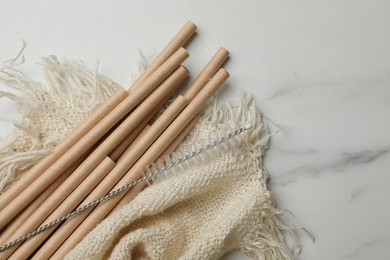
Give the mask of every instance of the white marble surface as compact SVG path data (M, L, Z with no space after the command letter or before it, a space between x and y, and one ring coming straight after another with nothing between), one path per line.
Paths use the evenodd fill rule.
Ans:
M285 129L273 139L265 161L271 176L269 188L273 191L278 207L287 209L294 213L299 224L309 229L316 237L315 244L304 233L299 233L303 247L299 260L323 259L388 259L390 255L390 170L390 1L383 0L307 1L256 0L248 1L113 1L93 0L81 1L0 1L0 22L1 26L0 61L12 58L20 48L19 38L25 40L28 46L25 52L27 63L22 67L28 75L41 79L39 67L33 65L42 56L50 54L84 60L92 68L100 58L100 71L124 86L130 82L130 72L135 70L139 48L146 53L153 53L163 46L174 33L186 20L191 19L199 26L198 33L187 48L193 56L185 63L194 76L219 45L231 50L231 58L226 66L232 75L221 95L230 95L237 87L252 94L264 114L282 124ZM0 117L11 118L17 114L11 104L2 99L0 103ZM9 130L10 124L0 122L0 135ZM239 253L229 255L226 259L240 259Z

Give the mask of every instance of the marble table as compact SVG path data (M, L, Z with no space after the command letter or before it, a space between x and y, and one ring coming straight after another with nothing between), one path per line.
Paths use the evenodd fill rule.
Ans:
M390 253L390 130L390 1L372 0L321 1L317 0L287 1L273 0L229 1L117 1L113 2L98 0L55 2L46 0L30 1L13 0L0 2L0 22L1 26L0 61L12 58L20 48L20 38L27 42L25 53L27 61L23 67L28 75L41 79L40 67L32 65L42 56L53 54L83 60L93 69L99 57L101 72L125 87L131 80L131 71L135 71L139 48L147 54L154 54L187 19L194 21L199 27L197 35L187 47L193 55L186 64L194 76L217 47L224 46L230 50L231 58L225 67L233 75L219 95L227 98L240 89L251 94L263 113L280 124L284 129L273 138L265 157L265 165L270 174L269 187L273 193L278 208L292 211L298 224L308 229L316 238L314 243L304 232L297 231L303 247L298 259L307 260L335 259L389 259ZM0 102L0 117L12 118L17 116L15 108L3 98ZM10 123L0 122L0 135L11 129ZM234 251L224 259L242 259L240 253Z

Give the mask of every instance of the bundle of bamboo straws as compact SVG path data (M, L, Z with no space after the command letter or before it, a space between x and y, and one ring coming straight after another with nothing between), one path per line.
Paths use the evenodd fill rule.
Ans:
M21 237L41 226L67 214L79 206L87 204L141 177L142 171L146 166L171 153L185 136L196 122L197 114L205 103L230 75L221 67L230 54L224 48L220 48L196 78L184 95L178 95L165 111L150 126L148 123L189 75L189 71L180 64L190 55L182 46L188 41L196 30L196 26L191 22L187 22L184 26L145 70L128 91L120 88L103 104L95 110L48 155L27 172L21 179L0 196L0 246ZM0 259L50 259L61 259L88 233L104 218L127 203L144 188L144 181L133 187L129 192L121 193L114 197L69 219L56 229L52 228L1 252Z

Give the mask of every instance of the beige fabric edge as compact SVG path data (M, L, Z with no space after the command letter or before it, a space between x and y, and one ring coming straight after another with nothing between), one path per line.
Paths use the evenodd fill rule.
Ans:
M39 64L43 67L46 84L29 79L24 73L16 69L24 60L20 53L16 58L4 63L4 67L0 68L0 81L6 86L0 87L0 98L7 98L14 102L20 115L20 120L5 119L6 114L0 115L0 120L7 121L15 126L14 130L0 139L0 194L4 191L39 160L43 157L57 144L80 122L87 116L90 111L109 97L118 86L110 80L93 72L86 70L82 62L66 60L60 62L55 55L43 58Z
M124 253L121 248L131 255L133 251L128 251L131 234L123 231L134 225L141 225L141 216L145 217L147 224L153 216L160 217L162 212L171 210L174 204L184 202L175 200L161 200L158 207L148 208L145 198L152 196L159 196L175 183L178 189L175 198L184 198L186 194L190 197L200 197L219 183L225 178L232 180L232 188L236 188L248 181L256 180L251 195L259 195L262 205L252 204L258 209L251 220L254 227L250 236L245 232L234 233L230 232L211 250L201 251L204 259L216 259L234 248L240 248L250 259L294 259L301 247L293 231L297 228L293 220L288 226L278 218L286 214L286 212L275 209L271 195L266 186L268 175L262 163L262 157L267 148L270 135L267 125L270 121L264 119L248 95L243 94L240 99L230 100L236 103L212 101L203 112L202 118L186 140L177 150L176 157L214 138L220 133L224 133L250 121L255 124L255 128L235 145L236 149L228 149L211 157L207 163L202 162L202 167L195 167L191 170L192 174L176 174L151 186L120 211L104 221L93 231L68 255L68 259L79 259L82 254L85 259L95 259L110 256L114 259ZM8 187L36 162L45 155L95 107L112 94L117 85L106 78L86 70L81 62L67 61L61 62L54 56L41 59L48 85L29 80L24 74L15 69L18 59L8 62L0 71L0 81L19 92L0 91L0 97L7 97L15 102L23 119L14 123L16 129L0 141L0 193ZM210 183L202 188L190 189L199 180L187 177L196 176L199 171L204 171L217 162L223 166L209 179L203 179L203 183ZM179 255L181 259L191 259L195 255L190 253L196 248L190 242L187 253ZM96 237L104 237L104 242L101 251L97 250ZM291 238L292 246L288 247L285 241L286 235ZM238 220L234 226L234 230L243 229ZM230 163L218 160L227 156ZM113 225L111 223L127 223L127 226ZM104 232L108 225L111 230L108 234ZM222 168L227 175L218 174ZM111 231L122 236L111 236ZM186 193L181 193L183 187L187 187ZM160 255L157 259L168 259ZM241 161L251 161L247 165ZM207 239L214 240L212 234ZM227 242L227 237L234 239ZM235 160L240 157L240 162ZM238 190L237 194L243 193ZM241 169L241 173L236 170ZM124 216L127 221L123 221ZM129 216L130 211L133 215Z

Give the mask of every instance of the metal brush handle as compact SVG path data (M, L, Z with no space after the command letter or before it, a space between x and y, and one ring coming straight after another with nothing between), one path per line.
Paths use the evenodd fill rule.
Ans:
M252 128L252 124L248 123L243 127L238 129L204 146L199 148L168 164L142 177L137 180L109 193L106 195L83 206L75 210L70 213L59 218L46 224L23 236L19 238L0 247L0 252L4 251L17 244L25 241L54 226L92 207L97 205L102 202L109 199L114 196L129 189L139 183L150 179L157 175L170 169L214 147L251 128Z

